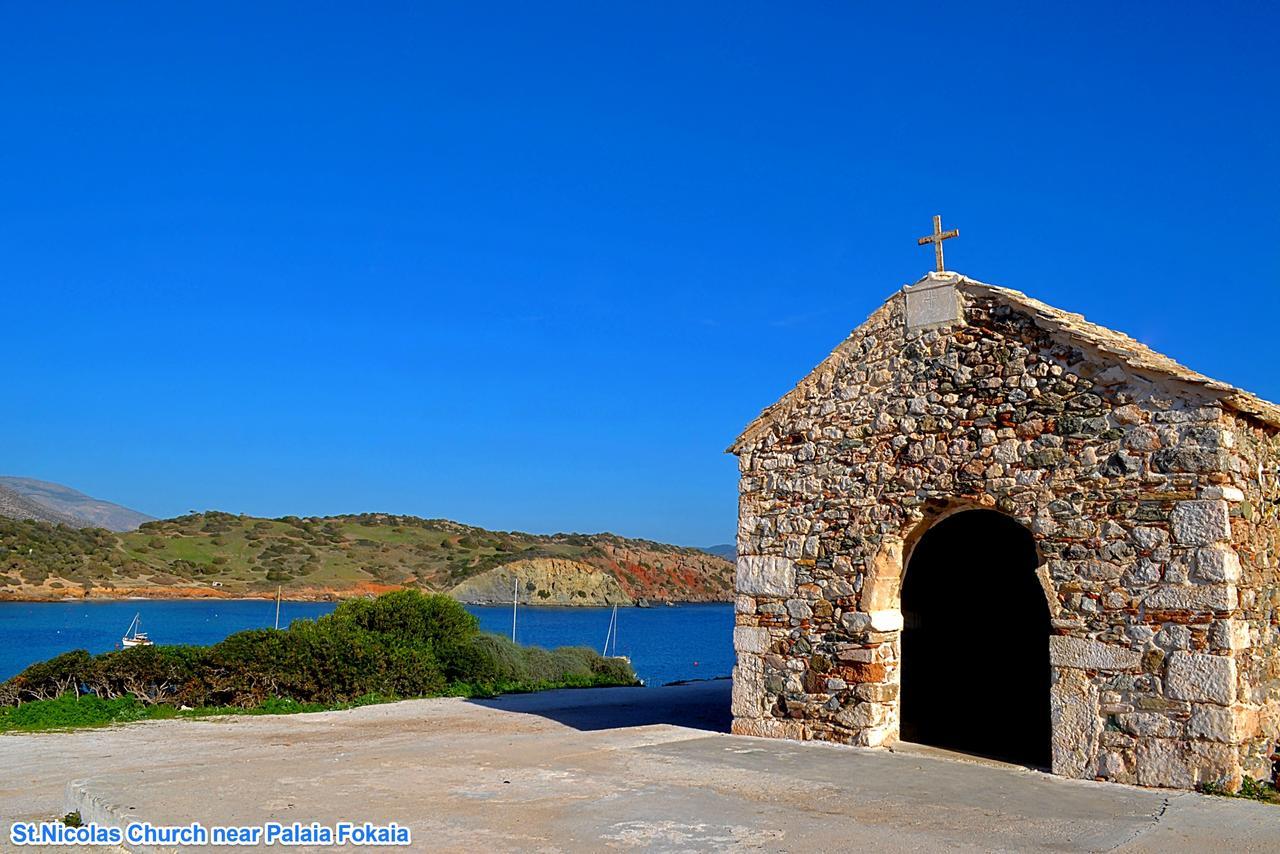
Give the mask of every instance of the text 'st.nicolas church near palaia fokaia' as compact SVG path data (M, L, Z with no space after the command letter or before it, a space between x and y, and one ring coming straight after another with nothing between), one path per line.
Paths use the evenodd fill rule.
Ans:
M901 738L1048 768L1058 775L1182 789L1205 783L1237 788L1244 777L1270 779L1280 732L1280 407L1193 371L1125 336L1006 288L939 271L896 293L790 392L753 421L731 447L741 466L732 730L742 734L886 746Z

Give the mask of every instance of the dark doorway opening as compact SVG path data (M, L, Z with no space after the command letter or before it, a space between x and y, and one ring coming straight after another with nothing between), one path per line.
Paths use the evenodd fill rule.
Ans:
M973 510L949 516L926 531L912 552L902 588L901 735L902 739L1032 766L1048 768L1051 758L1048 641L1051 620L1043 588L1034 573L1038 558L1032 534L1015 520L994 511Z

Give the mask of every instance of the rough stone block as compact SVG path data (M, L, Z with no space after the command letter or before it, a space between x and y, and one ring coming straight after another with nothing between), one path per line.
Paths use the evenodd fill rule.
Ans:
M861 702L851 708L845 709L836 715L837 722L850 729L860 729L879 726L886 722L891 716L891 710L888 706L871 702Z
M739 626L734 629L734 649L740 656L745 654L758 655L767 652L770 644L770 633L768 629L756 627Z
M1230 538L1231 534L1228 502L1221 500L1192 500L1178 502L1173 508L1171 519L1174 541L1186 545L1206 546Z
M847 612L841 615L841 623L845 630L851 633L857 634L868 630L871 626L871 615L861 612Z
M1132 773L1129 769L1123 754L1116 752L1106 752L1099 761L1099 776L1117 782L1132 782Z
M1241 781L1240 764L1236 749L1233 745L1223 743L1202 741L1192 741L1189 746L1189 764L1193 779L1193 786L1203 782L1211 782L1224 787L1229 791L1238 791Z
M1136 697L1133 702L1136 709L1147 711L1156 711L1184 715L1190 712L1190 702L1169 699L1165 697L1144 695Z
M1196 554L1193 577L1212 582L1237 583L1241 577L1241 565L1239 557L1234 549L1224 544L1215 544L1198 550Z
M1199 497L1203 499L1221 499L1235 503L1241 502L1245 500L1245 496L1242 490L1235 487L1227 486L1209 486L1207 487L1202 487L1199 492Z
M897 684L885 683L862 683L856 687L855 694L859 699L882 703L889 703L898 698L900 688Z
M1098 740L1104 728L1099 713L1099 693L1084 670L1064 669L1058 671L1050 692L1052 727L1052 769L1054 773L1065 777L1082 778L1093 776L1094 765L1098 747Z
M1049 640L1050 660L1055 667L1107 671L1132 671L1140 668L1142 656L1141 652L1120 646L1090 639L1060 636L1051 636Z
M1200 473L1225 471L1229 466L1229 455L1223 450L1203 448L1192 445L1184 445L1172 448L1166 448L1155 452L1152 456L1152 466L1155 471L1163 473L1192 472Z
M762 699L765 695L763 676L763 668L758 659L741 659L732 670L731 712L735 718L760 718L762 714Z
M904 624L904 619L900 610L895 609L887 610L872 611L870 615L871 620L870 625L873 630L880 632L887 632L902 631Z
M1166 694L1173 699L1229 705L1236 701L1237 679L1235 660L1229 656L1177 651L1169 655L1165 684Z
M853 740L853 745L867 747L879 747L892 745L898 740L899 730L898 724L895 720L875 727L870 727L860 730Z
M1158 430L1145 424L1133 428L1123 437L1123 444L1127 449L1140 452L1152 452L1160 449L1161 443Z
M1264 706L1257 706L1237 704L1232 707L1236 735L1241 741L1260 738L1266 738L1268 733L1280 733L1280 703L1272 702ZM1265 753L1265 750L1260 750L1256 753ZM1275 748L1280 748L1280 744L1275 744Z
M1130 533L1130 537L1137 548L1146 551L1152 550L1164 544L1168 538L1167 532L1162 529L1146 526L1140 526L1134 528Z
M1237 739L1235 714L1231 708L1209 704L1194 704L1187 726L1187 734L1191 737L1229 743L1235 743Z
M794 562L788 558L773 556L740 556L737 560L736 588L739 593L754 595L779 596L791 596L796 590L796 571Z
M847 681L852 683L881 682L885 681L887 669L883 663L867 663L853 662L846 667Z
M1153 712L1134 712L1116 715L1116 720L1121 729L1132 735L1142 737L1175 737L1181 735L1180 728L1174 721L1165 715Z
M786 608L790 617L795 620L805 620L810 619L813 615L812 607L807 601L799 599L793 599L786 602Z
M1237 607L1238 599L1236 586L1228 584L1215 584L1211 585L1163 585L1144 598L1144 605L1148 610L1169 611L1179 610L1196 612L1219 611L1232 611Z
M770 718L754 718L736 717L732 723L731 730L732 734L766 738L777 738L799 740L804 740L807 734L804 724L800 721L786 720L778 720Z
M1230 619L1216 621L1210 628L1209 637L1211 646L1216 649L1235 650L1245 649L1251 647L1251 641L1248 623L1243 620Z
M1190 648L1191 642L1191 632L1187 626L1176 623L1170 623L1163 626L1154 638L1155 644L1167 651L1180 650L1186 650Z
M893 536L884 540L867 568L861 599L861 610L869 613L882 610L900 609L900 589L903 572L903 541Z
M853 648L839 651L836 656L840 661L848 663L858 662L859 663L869 663L876 659L876 651L872 648Z
M1145 738L1138 741L1135 752L1135 768L1137 781L1140 785L1179 788L1190 788L1195 784L1195 778L1190 764L1191 756L1185 741L1169 739Z

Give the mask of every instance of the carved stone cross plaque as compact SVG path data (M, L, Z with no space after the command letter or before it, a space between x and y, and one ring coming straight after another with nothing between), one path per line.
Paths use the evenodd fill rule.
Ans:
M956 277L932 274L914 285L908 287L905 292L906 306L906 323L908 332L950 325L961 321L960 301L955 287Z

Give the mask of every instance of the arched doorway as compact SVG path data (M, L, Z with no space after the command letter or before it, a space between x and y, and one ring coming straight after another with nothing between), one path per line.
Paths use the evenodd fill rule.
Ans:
M1038 563L1033 535L1016 521L993 510L968 510L946 517L929 529L911 552L901 592L904 625L901 656L901 739L1039 767L1050 765L1050 670L1048 652L1050 616L1045 594L1035 572Z

